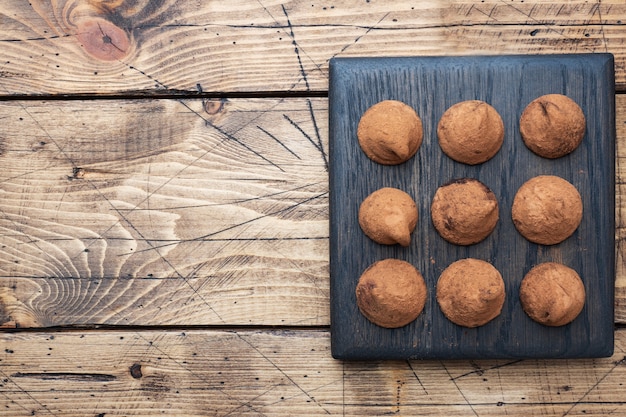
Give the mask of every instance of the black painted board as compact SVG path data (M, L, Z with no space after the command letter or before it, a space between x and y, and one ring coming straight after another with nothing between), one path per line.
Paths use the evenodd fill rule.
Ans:
M577 54L571 55L448 57L340 58L331 60L329 93L331 333L332 356L339 359L496 358L582 358L611 356L613 349L613 313L615 266L614 241L615 109L613 56L609 54ZM511 219L511 206L516 191L526 180L542 174L557 175L571 182L579 191L583 200L583 220L574 235L558 245L546 246L530 243L517 232ZM374 262L386 258L403 259L415 265L424 276L429 292L424 311L415 321L399 329L385 329L372 324L360 312L356 304L355 288L361 273ZM453 261L470 257L485 260L493 264L502 274L506 287L506 299L501 315L484 326L470 329L453 324L441 313L435 297L436 282L441 272ZM444 241L434 229L430 217L430 205L436 189L449 181L464 177L476 178L491 188L499 199L500 220L495 230L486 240L472 246L457 246ZM443 112L454 103L472 99L484 100L500 113L505 125L505 139L502 148L494 158L480 165L470 166L453 161L441 152L436 135L436 126ZM412 106L423 120L424 142L412 160L397 166L380 165L368 159L359 147L356 132L359 119L367 107L386 99L400 100ZM587 118L587 129L582 144L570 155L554 160L539 157L526 148L519 133L519 118L526 105L536 98L547 93L565 94L580 105ZM536 264L549 261L560 262L576 270L584 281L587 302L580 315L570 324L560 327L543 326L531 320L522 310L518 294L522 277ZM386 186L403 189L416 200L419 212L418 224L409 247L379 245L363 234L358 223L358 208L363 199L373 191Z

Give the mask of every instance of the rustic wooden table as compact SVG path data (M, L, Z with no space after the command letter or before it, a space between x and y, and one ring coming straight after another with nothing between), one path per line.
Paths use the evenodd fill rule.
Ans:
M401 415L482 416L492 415L555 416L626 415L626 206L626 3L622 0L365 1L312 1L256 0L187 2L157 1L3 0L0 6L0 349L0 416L50 416ZM611 358L590 360L522 360L346 362L331 359L329 347L328 134L328 61L337 56L366 56L566 53L609 52L615 54L617 123L615 355Z

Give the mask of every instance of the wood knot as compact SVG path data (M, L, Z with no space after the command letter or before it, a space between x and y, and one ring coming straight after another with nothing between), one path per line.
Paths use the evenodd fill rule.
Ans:
M131 42L128 32L109 21L101 18L90 18L82 21L78 24L77 31L77 37L83 47L88 54L102 61L114 61L119 60L127 56L130 50Z
M73 167L72 171L72 175L68 176L68 180L73 181L71 180L75 180L84 179L85 175L85 171L83 168L79 167Z
M203 100L203 108L206 113L212 115L218 114L222 111L227 100L226 98L218 99L220 98L212 98L210 99Z
M137 363L135 363L129 368L131 376L135 379L137 379L142 378L143 374L142 375L141 364Z

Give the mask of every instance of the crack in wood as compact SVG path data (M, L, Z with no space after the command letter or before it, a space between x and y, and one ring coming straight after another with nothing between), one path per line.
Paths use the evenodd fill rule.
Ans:
M79 373L57 372L18 372L10 375L13 378L30 378L42 380L76 381L83 382L110 382L116 380L116 376L110 374L90 373Z

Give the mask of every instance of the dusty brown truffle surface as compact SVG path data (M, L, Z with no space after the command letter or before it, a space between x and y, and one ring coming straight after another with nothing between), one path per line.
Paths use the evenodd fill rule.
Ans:
M516 228L525 238L532 242L545 245L551 245L559 243L571 236L578 227L582 219L583 209L582 200L578 191L571 183L560 177L548 175L533 177L522 185L515 195L512 207L512 218Z
M411 158L416 153L422 142L423 132L421 120L413 108L402 102L394 100L384 100L370 107L362 116L358 124L357 133L359 144L366 155L375 162L386 165L396 165L404 162Z
M361 276L356 288L356 295L358 307L363 315L370 321L379 326L389 328L395 328L405 326L417 318L425 306L427 290L423 277L415 267L407 262L396 259L385 259L375 263L365 270Z
M491 106L483 101L475 100L468 100L456 104L447 109L438 123L437 132L440 146L444 153L454 160L465 164L474 165L485 162L493 157L498 152L502 145L504 137L504 124L498 112Z
M444 315L455 324L466 327L474 327L481 326L492 320L500 314L505 300L505 285L500 273L494 266L487 262L476 259L469 258L456 261L445 269L438 280L436 294L437 301Z
M442 237L452 243L460 245L470 245L482 241L493 231L499 218L499 212L498 203L495 195L486 185L475 179L463 178L439 187L435 194L431 206L431 217L435 228Z
M399 244L406 247L410 244L411 234L415 229L418 218L418 210L415 202L411 196L405 192L396 188L384 187L370 194L360 205L358 217L360 226L365 234L377 243L388 245Z
M536 266L527 273L520 286L520 299L523 309L530 318L542 324L549 326L562 326L574 320L583 309L586 294L584 285L579 275L573 269L558 263L548 262Z
M553 159L561 157L570 153L578 147L583 139L586 127L586 122L584 114L578 104L568 97L560 94L548 94L533 100L524 110L520 119L520 132L524 142L529 149L540 156Z

